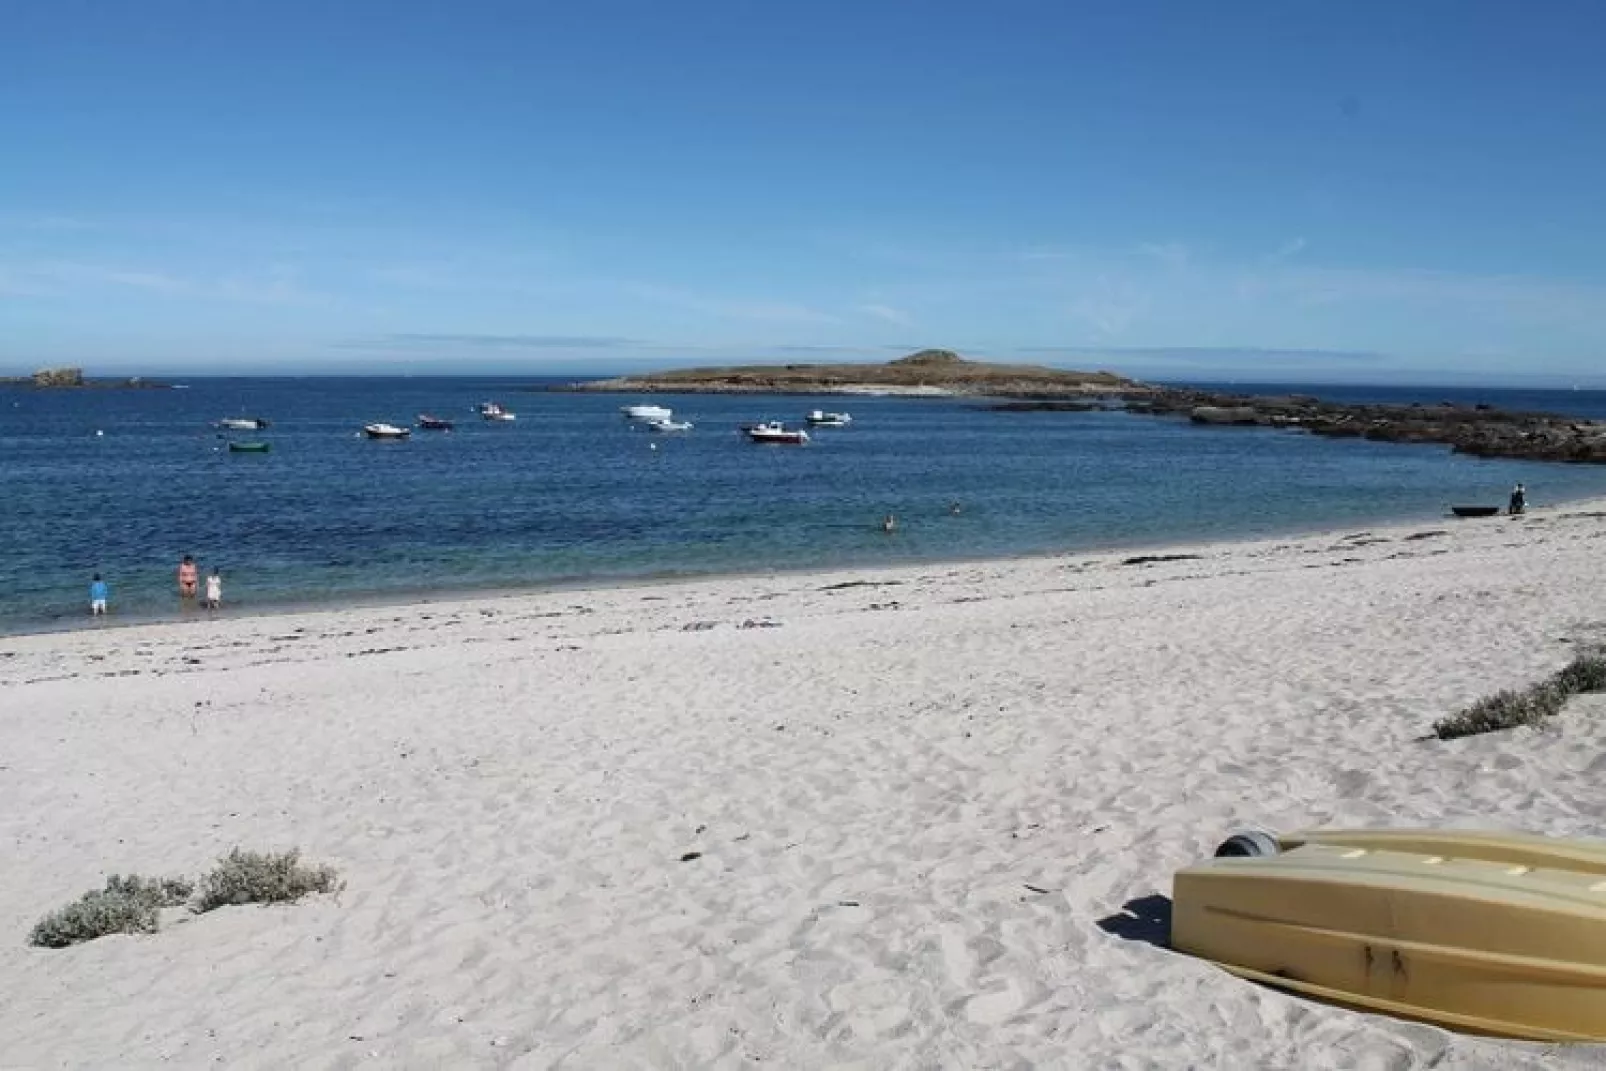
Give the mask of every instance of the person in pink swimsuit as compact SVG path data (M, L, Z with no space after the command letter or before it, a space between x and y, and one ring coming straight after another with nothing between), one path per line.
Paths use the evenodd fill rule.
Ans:
M196 597L198 585L198 569L191 555L185 555L177 570L177 580L181 599L192 599Z

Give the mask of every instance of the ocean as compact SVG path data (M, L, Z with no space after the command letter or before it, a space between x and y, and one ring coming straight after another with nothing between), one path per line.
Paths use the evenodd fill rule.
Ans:
M1471 459L1438 447L1335 440L1260 428L1198 428L1184 421L1119 413L991 413L974 399L683 395L636 396L539 392L548 381L472 378L193 378L183 390L0 391L0 633L88 624L87 585L97 570L111 583L113 622L178 616L173 573L183 553L224 575L226 612L639 579L1085 551L1270 535L1407 520L1444 525L1449 503L1503 504L1512 484L1523 481L1535 506L1606 493L1606 467ZM1235 384L1229 389L1360 401L1478 402L1606 419L1606 392ZM799 418L813 407L852 412L850 428L820 430L806 448L754 446L737 433L740 422ZM654 435L625 422L618 408L632 401L656 401L697 426L686 434ZM422 411L458 420L452 433L416 431L408 442L368 441L358 431L372 420L408 424ZM230 453L211 421L241 414L270 418L268 430L227 435L271 442L269 454ZM471 405L493 397L519 414L512 424L481 422ZM886 513L899 518L895 533L880 530Z

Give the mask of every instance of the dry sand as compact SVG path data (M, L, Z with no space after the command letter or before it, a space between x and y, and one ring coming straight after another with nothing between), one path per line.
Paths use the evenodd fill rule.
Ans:
M1169 894L1170 876L1240 826L1448 825L1599 834L1606 712L1583 699L1550 726L1446 743L1419 740L1435 719L1480 696L1559 668L1577 644L1606 638L1606 514L1587 503L1521 517L1183 549L1202 557L1127 565L1120 554L745 579L0 638L0 1065L7 1067L234 1067L1339 1068L1606 1066L1599 1050L1502 1043L1326 1008L1253 986L1156 945L1154 928L1120 917L1124 903ZM25 945L34 920L115 872L197 873L231 846L301 849L341 869L346 891L288 906L172 915L159 935L109 938L54 952Z

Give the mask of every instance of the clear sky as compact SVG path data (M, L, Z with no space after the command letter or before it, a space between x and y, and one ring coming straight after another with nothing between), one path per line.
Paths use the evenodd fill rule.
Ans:
M1606 3L1391 0L1177 3L980 0L580 0L576 2L13 0L0 8L0 369L80 362L93 372L576 371L753 360L882 359L925 345L987 358L1113 369L1146 376L1438 382L1606 378Z

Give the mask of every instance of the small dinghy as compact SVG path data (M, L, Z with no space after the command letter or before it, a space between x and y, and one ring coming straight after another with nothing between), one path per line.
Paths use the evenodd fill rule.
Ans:
M810 426L825 427L845 427L853 421L851 415L845 412L829 412L816 409L811 411L806 415L805 420Z
M228 451L232 453L253 453L258 454L270 452L271 443L263 441L242 442L238 441L230 441L228 445Z
M451 431L455 427L452 421L427 414L420 414L417 418L417 425L420 429L431 430Z
M1450 506L1451 511L1455 516L1467 518L1496 516L1500 511L1500 506Z
M1236 975L1302 996L1482 1035L1539 1041L1606 1041L1606 842L1454 829L1319 831L1280 836L1262 831L1238 834L1217 848L1216 857L1175 872L1170 943L1178 951L1210 960Z
M370 439L395 440L408 438L412 432L410 428L400 427L386 423L380 422L365 425L362 430L364 435Z

